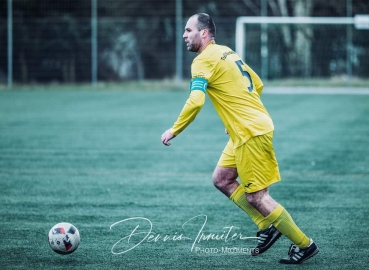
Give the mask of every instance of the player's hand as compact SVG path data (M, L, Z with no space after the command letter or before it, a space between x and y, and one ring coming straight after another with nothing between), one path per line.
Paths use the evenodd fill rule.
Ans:
M167 146L169 146L172 144L168 142L173 139L174 137L175 139L175 134L174 136L171 132L171 129L166 130L162 135L161 138L162 143Z

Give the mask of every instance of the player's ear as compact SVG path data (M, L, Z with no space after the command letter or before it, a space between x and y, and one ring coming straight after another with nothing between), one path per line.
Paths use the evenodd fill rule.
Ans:
M206 29L202 29L202 37L204 37L208 34L208 30Z

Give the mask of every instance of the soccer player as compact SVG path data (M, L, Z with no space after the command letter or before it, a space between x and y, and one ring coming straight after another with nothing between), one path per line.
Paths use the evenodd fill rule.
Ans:
M260 99L263 83L256 73L240 59L238 55L228 47L215 44L215 24L210 16L203 13L192 15L187 22L183 36L188 50L199 54L193 61L191 68L192 77L189 96L182 110L173 126L162 134L161 140L164 145L169 146L171 140L179 134L195 119L205 102L205 94L207 93L226 128L226 132L229 136L229 140L222 153L213 174L213 182L215 186L219 190L250 216L260 230L257 232L258 242L252 253L253 257L259 255L269 249L282 234L289 238L293 243L290 248L287 257L279 261L284 264L296 264L301 263L318 253L319 249L313 240L309 238L300 230L284 207L277 203L269 194L268 187L272 184L280 181L279 170L272 143L274 128L272 120ZM239 176L241 184L236 180Z

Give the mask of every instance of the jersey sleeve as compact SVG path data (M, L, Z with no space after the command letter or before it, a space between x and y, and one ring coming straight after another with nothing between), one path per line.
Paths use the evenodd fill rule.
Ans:
M199 113L205 102L205 93L203 90L199 89L197 90L192 90L189 97L186 102L181 112L176 121L171 129L171 133L174 135L178 135L180 133L195 119L197 114Z
M209 61L203 59L199 58L195 58L191 66L192 79L190 86L190 95L185 104L181 112L176 121L171 129L171 133L174 135L178 135L181 132L195 119L197 114L199 113L205 102L205 93L207 89L209 78L210 80L214 72L214 68Z

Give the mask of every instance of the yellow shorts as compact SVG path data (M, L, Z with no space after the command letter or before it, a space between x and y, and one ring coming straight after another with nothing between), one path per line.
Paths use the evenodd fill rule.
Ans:
M228 142L222 153L217 165L221 167L232 168L236 168L242 185L243 185L246 193L252 193L267 188L272 184L280 181L280 176L279 169L272 143L273 136L273 132L271 132L266 134L250 138L247 142L237 148L233 148L233 143L231 139Z

